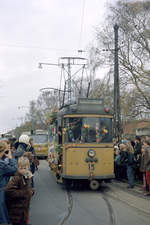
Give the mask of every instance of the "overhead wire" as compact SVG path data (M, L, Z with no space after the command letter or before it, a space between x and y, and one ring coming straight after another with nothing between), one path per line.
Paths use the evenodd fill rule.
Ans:
M72 51L76 52L78 50L74 49L60 49L48 47L44 47L34 46L30 46L16 45L8 45L10 44L6 45L1 45L0 43L0 48L17 48L32 49L37 49L46 50L61 51Z

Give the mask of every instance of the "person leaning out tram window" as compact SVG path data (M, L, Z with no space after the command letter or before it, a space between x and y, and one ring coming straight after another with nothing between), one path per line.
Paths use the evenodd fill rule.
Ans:
M6 205L5 204L5 198L4 189L7 184L8 183L11 176L14 175L17 170L17 165L16 160L12 158L12 156L11 151L7 149L7 144L3 141L1 141L0 144L0 224L7 224L9 223L9 219Z

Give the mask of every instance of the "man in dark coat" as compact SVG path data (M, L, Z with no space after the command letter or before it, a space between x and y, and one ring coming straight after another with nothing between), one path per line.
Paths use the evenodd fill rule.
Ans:
M142 147L141 138L138 136L136 136L135 141L134 150L134 154L135 156L140 155L141 155L141 151Z
M127 168L127 157L128 155L126 149L126 145L125 144L121 144L119 145L120 151L120 178L123 179L127 179L126 166Z
M31 188L30 185L30 180L32 176L32 174L29 170L30 168L30 164L28 158L24 157L20 157L18 160L18 170L15 175L12 179L7 185L4 190L5 191L6 199L6 203L8 210L8 214L10 218L12 225L26 225L27 223L29 212L29 206L31 197L33 193Z

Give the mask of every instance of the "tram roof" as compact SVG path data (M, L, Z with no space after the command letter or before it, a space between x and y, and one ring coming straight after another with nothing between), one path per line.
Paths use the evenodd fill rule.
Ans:
M102 99L95 99L83 98L79 98L77 103L72 104L63 106L60 110L59 109L58 115L61 116L69 114L95 114L112 115L112 110L111 110L107 107L104 106L104 100Z

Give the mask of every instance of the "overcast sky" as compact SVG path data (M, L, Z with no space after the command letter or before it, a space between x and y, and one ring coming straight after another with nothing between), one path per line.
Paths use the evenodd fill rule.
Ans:
M59 57L66 56L79 56L77 50L80 49L85 49L88 44L93 41L95 33L95 27L101 23L106 13L106 4L115 0L0 0L0 133L13 128L21 123L19 118L25 115L28 109L26 108L18 109L19 106L29 106L29 101L36 100L40 93L40 88L47 87L59 87L60 70L54 67L48 66L44 66L42 70L38 69L38 63L41 62L57 63ZM82 30L81 33L81 22L83 22Z

